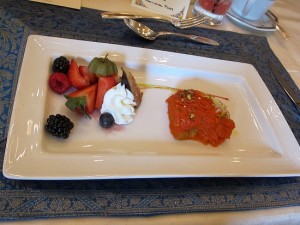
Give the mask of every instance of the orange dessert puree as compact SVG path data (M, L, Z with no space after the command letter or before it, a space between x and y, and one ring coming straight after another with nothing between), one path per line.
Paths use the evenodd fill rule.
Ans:
M234 121L230 119L228 111L225 109L224 105L217 105L213 100L214 97L210 96L199 91L190 89L191 90L180 90L171 96L166 100L168 104L168 114L170 122L169 126L171 132L175 139L182 140L193 140L201 142L205 144L210 144L216 147L225 141L225 140L230 138L232 131L235 127Z

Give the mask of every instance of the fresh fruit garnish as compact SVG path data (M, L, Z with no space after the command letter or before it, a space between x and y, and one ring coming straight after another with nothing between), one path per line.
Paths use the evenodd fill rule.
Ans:
M204 9L207 11L212 12L215 14L223 15L227 12L231 5L231 1L217 0L201 0L203 1L199 1L199 5Z
M53 63L52 68L53 72L61 72L67 74L67 73L69 69L70 63L66 57L62 56L61 56L57 58L53 61Z
M55 72L51 74L49 78L49 85L51 89L55 92L59 94L62 94L68 90L71 86L71 84L68 78L64 73L59 72Z
M222 15L226 14L226 13L230 7L232 5L227 2L227 5L226 2L221 4L220 4L215 6L214 9L213 13L215 14Z
M81 89L86 87L90 85L90 80L85 77L80 73L79 68L77 62L73 59L72 58L70 65L69 72L68 70L68 75L71 85L77 89Z
M86 116L86 117L90 118L89 114L90 114L94 111L95 107L95 103L97 90L97 84L93 84L93 85L87 87L76 91L70 94L65 96L67 98L67 102L65 104L70 110L75 111Z
M96 76L110 76L118 73L117 67L115 63L107 58L108 54L103 58L99 58L97 57L93 58L88 67L90 72L96 74Z
M212 12L212 11L214 7L214 2L216 1L212 0L202 0L204 1L199 1L201 5L201 7L210 12Z
M51 115L49 116L45 125L45 128L47 132L58 138L62 138L65 139L69 137L70 131L73 129L74 125L72 121L71 123L71 120L65 116L63 115L58 114L54 115Z
M98 85L96 98L95 107L96 109L100 109L102 105L104 96L105 94L108 90L116 85L116 82L114 76L107 76L105 77L99 77L98 80Z
M80 65L79 68L80 73L85 79L89 81L90 85L91 84L97 83L98 79L96 75L93 73L89 72L88 66L84 66Z
M105 113L101 114L101 115L99 119L99 123L101 127L105 128L109 128L113 126L115 122L114 117L109 113Z
M121 83L125 85L125 88L129 90L134 96L134 101L136 104L136 108L138 108L141 103L142 97L142 93L139 88L137 84L133 75L132 75L130 71L128 71L123 68L122 69L123 72L121 78Z

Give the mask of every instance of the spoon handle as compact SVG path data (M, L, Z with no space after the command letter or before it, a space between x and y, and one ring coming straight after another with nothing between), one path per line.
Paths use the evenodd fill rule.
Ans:
M211 45L215 46L219 46L219 43L217 41L207 38L199 36L194 35L190 35L178 33L170 32L158 32L158 35L172 35L181 37L186 38L187 38L194 41L199 43Z

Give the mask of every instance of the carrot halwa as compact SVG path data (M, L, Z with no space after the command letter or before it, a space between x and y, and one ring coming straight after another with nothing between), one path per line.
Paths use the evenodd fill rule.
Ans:
M201 142L205 144L210 144L216 147L225 141L225 140L230 138L232 131L235 127L235 123L230 117L228 112L222 103L213 97L196 90L188 89L190 90L180 90L178 91L167 99L168 107L168 114L170 122L169 126L171 132L175 139L182 140L193 140Z

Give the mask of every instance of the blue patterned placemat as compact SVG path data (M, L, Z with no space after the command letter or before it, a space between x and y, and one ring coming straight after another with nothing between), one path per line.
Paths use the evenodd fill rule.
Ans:
M267 208L300 205L300 181L299 177L273 178L193 178L171 179L137 179L73 181L29 181L11 180L4 178L1 172L0 179L0 219L5 220L11 220L41 218L91 216L130 216L196 212L242 210ZM158 40L154 42L148 42L137 37L134 33L124 26L123 21L102 20L98 11L84 8L80 11L26 1L8 0L1 0L0 11L1 22L0 27L0 167L2 167L9 122L23 54L28 35L35 34L109 43L163 50L241 62L250 63L257 69L278 104L299 143L300 141L300 116L293 104L284 92L270 70L269 63L274 63L286 78L292 87L297 88L282 65L269 47L267 40L263 37L199 28L181 30L181 32L196 34L213 38L221 43L221 47L213 47L190 42L174 37L168 37L170 41ZM177 31L171 25L163 23L156 23L149 21L148 25L162 30Z

